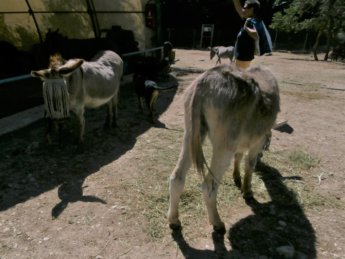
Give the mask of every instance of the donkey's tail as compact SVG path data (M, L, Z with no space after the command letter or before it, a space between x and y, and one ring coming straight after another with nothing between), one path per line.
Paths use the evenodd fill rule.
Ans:
M193 86L194 90L191 97L189 104L191 118L190 119L191 128L190 135L191 135L190 146L191 155L193 164L195 165L198 172L201 173L203 177L205 176L204 167L206 161L204 155L202 148L202 144L204 136L203 137L202 120L202 96L199 95L198 90L198 81L195 81Z

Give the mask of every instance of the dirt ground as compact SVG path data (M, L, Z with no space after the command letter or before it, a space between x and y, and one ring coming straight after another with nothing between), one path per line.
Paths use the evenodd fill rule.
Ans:
M199 178L190 186L186 186L187 191L181 206L182 232L172 233L168 226L166 215L168 204L168 178L178 158L183 132L183 91L200 72L215 65L215 60L210 61L208 51L176 49L176 61L172 73L178 82L178 87L160 93L157 108L159 122L153 125L147 121L147 117L139 112L131 84L122 84L118 128L106 132L102 128L105 110L87 110L85 145L83 151L77 150L75 144L76 126L72 121L51 147L44 140L45 123L39 121L22 130L0 137L0 259L29 258L237 258L285 258L317 258L345 258L345 162L345 63L315 62L311 55L276 52L271 56L257 57L254 63L268 66L278 79L281 93L281 110L278 121L287 121L293 132L287 133L274 130L270 150L264 154L263 163L258 169L253 187L257 204L246 204L231 180L230 174L224 181L219 201L220 213L226 225L227 233L223 236L212 233L212 227L208 224L200 194ZM192 169L190 175L196 174Z

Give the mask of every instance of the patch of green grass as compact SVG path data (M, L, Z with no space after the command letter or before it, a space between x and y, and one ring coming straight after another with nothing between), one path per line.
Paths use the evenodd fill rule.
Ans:
M295 193L296 201L304 208L312 209L325 208L325 207L330 208L344 208L344 206L336 197L327 195L329 196L322 195L309 185L302 183L297 184L296 182L287 181L283 183L291 190Z
M263 158L263 162L275 168L284 173L288 172L293 173L304 171L308 171L318 166L320 162L320 159L303 150L298 149L294 150L287 150L272 152L266 152Z
M289 150L274 152L266 152L263 159L264 163L278 170L283 178L282 180L287 189L291 191L295 194L296 202L304 208L315 208L319 207L338 208L342 206L335 196L325 196L318 193L316 188L314 188L312 183L308 182L311 178L320 163L320 159L301 149L297 149L295 150Z
M310 154L304 151L300 150L295 150L291 152L290 152L288 156L290 162L293 163L294 166L300 168L304 170L308 170L312 168L317 166L319 164L320 160L314 157Z

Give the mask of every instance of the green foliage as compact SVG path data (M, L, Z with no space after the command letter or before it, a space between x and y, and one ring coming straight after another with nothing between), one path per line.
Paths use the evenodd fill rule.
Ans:
M335 32L341 31L344 27L345 9L345 2L342 0L293 0L289 7L282 12L277 13L274 15L271 27L279 31L292 32L297 32L307 30L318 32L319 31L325 31L329 29ZM330 28L330 21L332 25Z

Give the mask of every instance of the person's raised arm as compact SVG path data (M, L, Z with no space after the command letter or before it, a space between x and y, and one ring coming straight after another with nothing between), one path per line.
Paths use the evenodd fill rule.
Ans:
M237 12L241 18L244 18L244 14L242 8L242 6L240 0L233 0L234 6Z
M255 40L259 38L257 31L254 25L253 28L248 27L248 25L249 19L247 19L244 25L244 31L245 29L250 37L251 37Z

